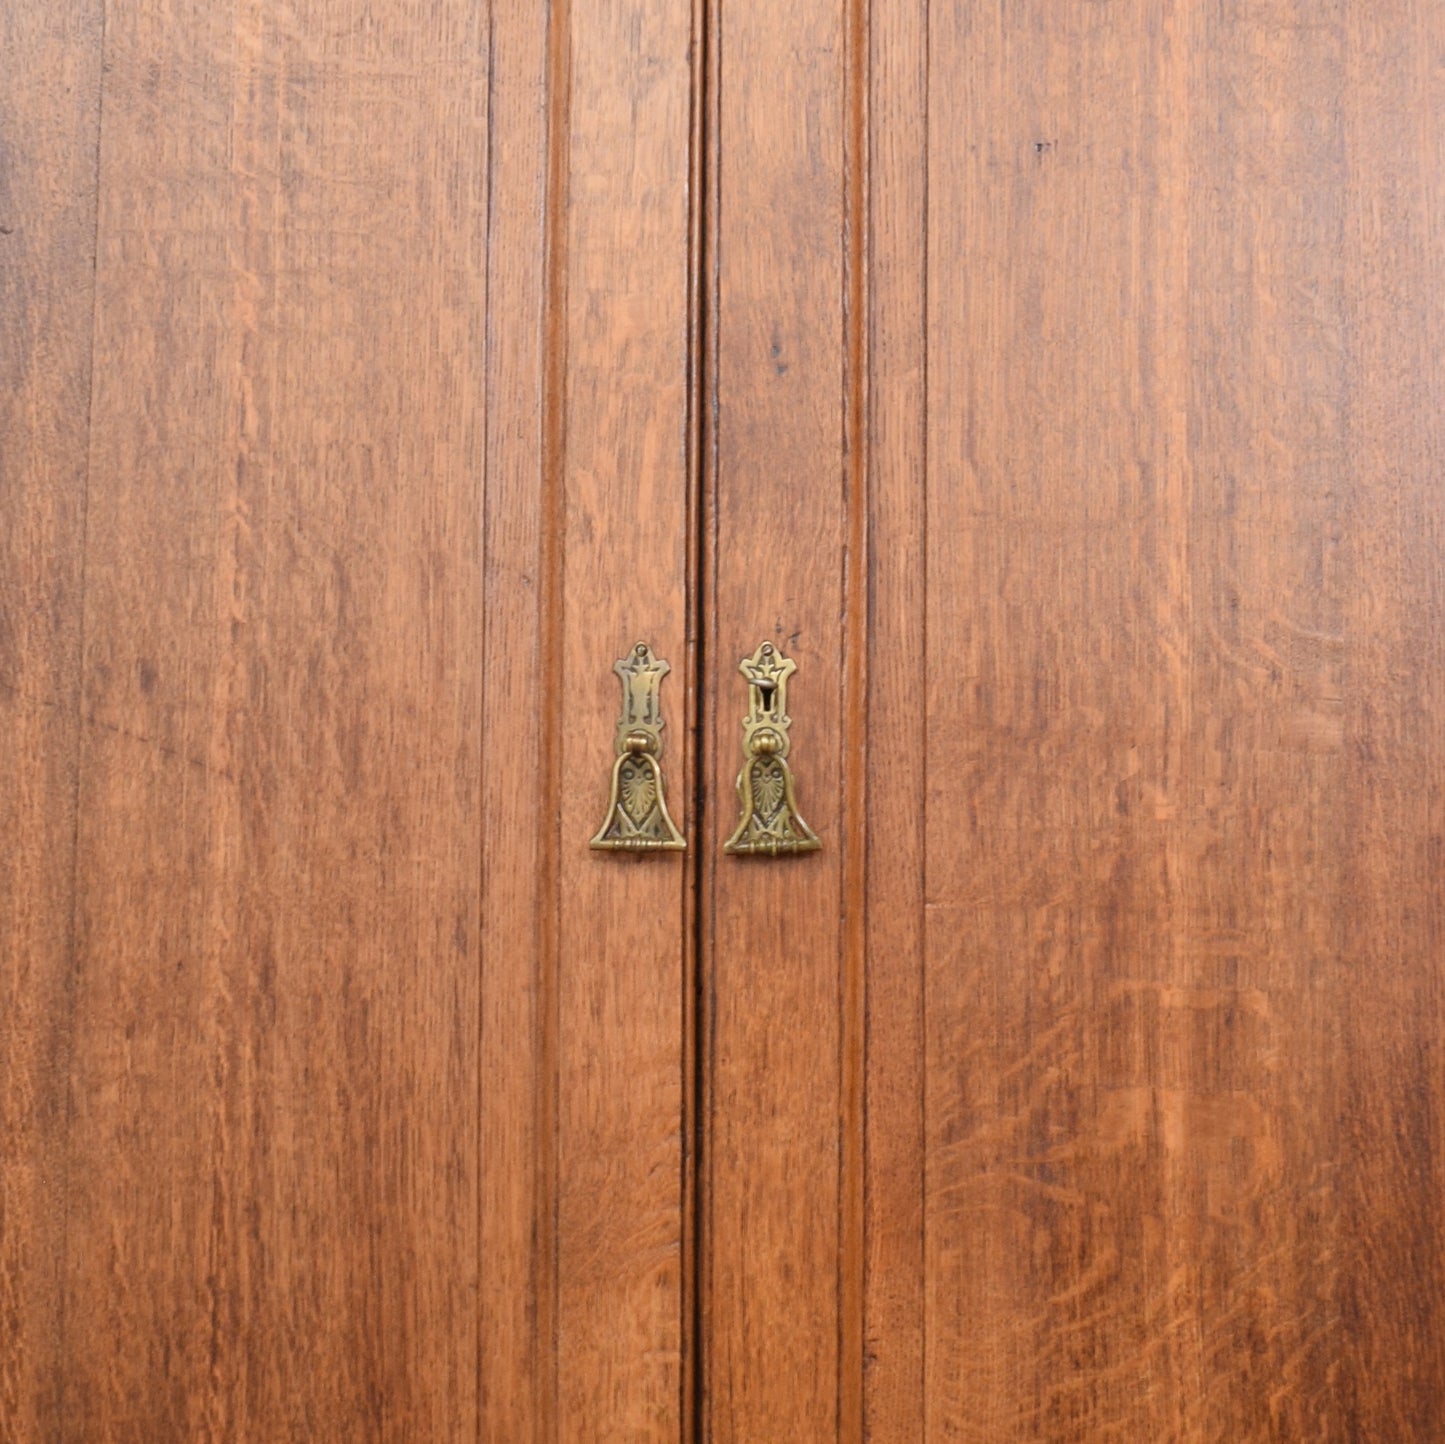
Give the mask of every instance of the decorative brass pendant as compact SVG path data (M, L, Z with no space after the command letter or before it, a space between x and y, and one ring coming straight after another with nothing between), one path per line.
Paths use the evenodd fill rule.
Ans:
M796 669L796 663L782 656L771 642L762 642L752 658L741 661L739 669L749 683L749 713L743 720L744 764L737 783L742 815L734 833L723 846L726 853L741 855L770 855L818 850L822 844L797 811L793 780L787 761L791 720L786 711L786 681Z
M686 843L667 811L661 768L663 719L660 712L659 693L661 680L670 670L670 664L655 657L646 643L639 642L629 655L613 664L622 686L623 698L616 740L616 756L611 775L611 792L607 819L589 845L600 850L684 850Z

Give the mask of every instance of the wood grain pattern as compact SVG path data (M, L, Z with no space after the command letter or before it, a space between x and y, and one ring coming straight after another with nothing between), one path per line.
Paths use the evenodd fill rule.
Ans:
M101 53L101 16L98 4L7 6L0 14L0 53L6 57L6 83L0 90L0 137L6 138L0 180L0 653L0 964L0 1439L12 1444L58 1438L64 1361L61 1298L71 992L70 954L77 756L80 634Z
M463 1438L476 1433L476 1383L480 576L487 43L486 13L467 5L285 9L181 4L110 7L103 135L78 878L77 1001L67 1295L66 1437L93 1439Z
M869 6L868 464L870 561L863 1433L874 1440L1417 1439L1434 1436L1445 1389L1441 1150L1441 542L1438 249L1441 24L1430 7L1057 5L930 7L900 1ZM729 919L736 879L718 865L708 1125L709 1421L717 1437L855 1437L848 1358L851 1176L831 1195L824 1132L806 1130L834 1095L825 1059L841 1043L839 1163L850 1172L848 1079L860 1040L835 1010L819 983L832 942L830 904L781 979L762 970L781 905L761 882L752 933ZM808 182L840 173L827 102L790 122L795 94L836 98L837 47L809 53L778 16L756 25L727 9L718 24L718 637L758 598L735 578L767 551L737 542L764 452L751 425L763 415L817 588L846 573L845 533L827 529L835 480L781 449L819 407L811 392L769 409L753 311L776 279L805 299L833 273L809 226L833 200L766 169L802 129L815 141ZM725 680L718 683L717 794L729 763ZM798 568L752 570L783 597ZM841 1244L843 1289L833 1295L826 1259Z
M1445 1404L1445 1092L1445 727L1445 498L1442 494L1442 269L1445 263L1437 220L1445 201L1441 130L1445 115L1445 17L1435 5L1396 3L1343 13L1341 28L1345 206L1342 316L1349 398L1341 429L1352 482L1341 498L1338 550L1349 585L1340 614L1346 644L1341 729L1344 752L1339 988L1334 1014L1339 1117L1338 1205L1343 1239L1336 1289L1340 1333L1335 1406L1340 1437L1405 1441L1437 1433Z
M1440 253L1445 13L1422 0L929 5L927 0L601 0L544 7L113 0L0 14L13 81L0 96L0 732L16 761L0 782L0 1440L983 1441L1427 1440L1445 1411L1445 732ZM743 690L735 665L769 636L800 664L790 692L799 802L824 851L795 859L728 858ZM666 777L690 856L591 854L613 748L616 656L643 638L668 660Z
M1441 1402L1438 861L1439 679L1439 408L1430 404L1439 323L1428 216L1441 200L1428 127L1440 104L1427 9L1390 5L1374 18L1280 2L1261 5L934 7L931 18L928 199L927 1437L934 1440L1428 1438Z
M7 972L5 1235L5 1428L26 1437L83 1438L676 1438L682 1407L683 921L690 875L677 860L599 859L584 848L603 805L617 703L611 660L642 635L678 664L667 692L675 811L687 813L685 610L691 6L554 7L548 27L509 9L327 6L118 6L108 18L97 298L91 292L101 25L25 13L16 45L79 86L63 105L37 85L12 91L6 119L16 134L39 124L51 188L21 169L9 199L29 214L5 314L22 335L6 428L33 443L3 498L18 520L6 555L7 719L38 765L5 814L26 845L6 855L7 934L24 966ZM97 357L89 544L81 536L92 314ZM80 574L90 577L82 698ZM78 937L67 941L74 833Z
M480 1088L478 1384L481 1444L549 1439L555 1421L555 1129L555 816L537 802L555 768L555 733L547 713L518 702L548 694L545 648L556 563L549 544L557 486L546 466L549 408L548 341L549 235L555 234L552 112L561 102L554 63L565 47L557 16L547 26L515 7L497 7L493 16L489 105L490 173L487 248L486 482L482 547L484 569L481 798L482 803Z
M845 355L846 15L838 0L810 0L786 7L719 6L713 52L714 288L711 319L715 348L713 636L709 647L717 712L708 788L716 802L705 844L716 851L737 821L735 790L745 698L737 662L770 637L799 665L788 691L799 808L823 842L823 851L784 859L718 857L714 864L704 970L708 1006L704 1197L709 1337L702 1437L717 1441L834 1438L839 1422L843 919L843 559L849 533L844 447Z
M563 427L553 459L559 481L556 672L542 686L559 712L558 867L556 1198L558 1399L557 1440L677 1440L682 1400L683 927L693 872L679 853L637 857L588 851L588 842L605 814L619 700L613 662L642 639L674 667L660 690L665 721L663 769L674 817L699 846L686 803L692 779L686 712L689 404L691 5L612 0L564 7L569 23L565 227L552 302L566 329L557 342Z
M866 948L864 1301L864 1437L873 1444L915 1444L924 1438L924 914L927 734L925 665L926 525L925 331L927 270L926 223L926 4L901 2L870 7L867 317L869 546L867 563L869 678L864 736L867 777Z
M673 1440L680 1430L684 1385L682 1281L683 929L692 872L678 857L597 854L586 848L605 811L619 700L612 661L643 639L675 667L663 687L667 779L673 815L689 827L684 584L688 546L689 137L691 9L623 4L552 8L545 31L520 14L499 14L495 34L491 405L505 408L489 434L484 894L482 1438Z

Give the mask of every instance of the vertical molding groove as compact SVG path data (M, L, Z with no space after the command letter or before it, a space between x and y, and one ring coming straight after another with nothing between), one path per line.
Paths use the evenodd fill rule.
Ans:
M538 675L543 686L556 686L561 676L564 611L567 336L567 204L569 177L571 77L571 0L550 0L548 11L545 247L547 256L544 295L543 449L540 550L541 589ZM534 1296L534 1357L538 1360L535 1437L544 1444L558 1444L558 1236L557 1229L558 1137L558 980L560 909L560 708L542 708L539 742L541 797L553 800L554 813L544 818L538 832L538 971L536 995L538 1078L536 1102L537 1176L536 1256L539 1274Z
M486 684L491 653L486 600L486 571L490 548L491 427L493 398L490 393L494 362L492 301L494 198L496 187L496 31L494 2L488 0L487 21L486 161L484 194L483 337L482 373L484 398L478 497L478 538L481 566L477 621L481 639L481 665L477 696L480 751L478 766L478 795L484 810L486 804L489 766ZM487 1123L486 1058L487 1023L485 910L487 906L487 835L483 829L478 850L480 866L477 895L477 1012L476 1145L477 1169L475 1233L478 1251L478 1275L476 1291L476 1437L479 1444L485 1439L487 1397L484 1361L488 1330L487 1299L480 1277L486 1233L487 1192L481 1172L487 1165L486 1128Z
M921 299L921 496L922 534L920 551L922 678L928 677L931 654L929 595L931 547L930 445L931 269L932 241L931 202L931 85L932 47L931 0L923 0L923 74L922 113L923 159ZM929 1317L925 1285L928 1253L928 1217L929 1181L927 1137L929 1118L929 1066L927 1016L927 901L931 895L927 845L929 834L928 791L930 731L924 706L919 727L922 764L918 788L919 812L917 843L920 862L918 908L921 949L921 975L918 993L918 1034L922 1042L919 1135L922 1144L919 1168L919 1197L923 1202L921 1212L919 1275L921 1302L919 1325L921 1355L920 1366L924 1411L922 1444L927 1444L929 1418L926 1405L930 1354Z
M705 398L715 372L707 357L709 292L706 285L708 146L710 137L708 80L710 0L691 0L688 196L686 431L687 541L686 566L686 713L690 803L687 828L692 840L683 882L684 949L682 987L684 1102L682 1160L681 1394L680 1415L684 1444L703 1438L704 1360L704 1314L701 1284L705 1266L700 1172L704 1155L703 1108L704 1010L701 985L709 910L704 904L714 853L710 846L706 780L711 734L708 705L711 693L704 677L713 652L709 643L710 581L707 530L712 511L706 489L709 409Z
M867 748L869 612L868 317L869 272L868 163L870 0L847 0L845 39L845 138L844 395L843 440L847 536L843 575L845 628L842 691L844 794L843 896L845 901L840 1042L840 1321L839 1432L846 1444L861 1444L864 1437L866 1136L867 924Z
M868 730L874 744L859 763L889 806L864 809L867 974L863 1019L863 1437L877 1444L921 1444L926 1425L924 1401L924 1047L926 720L926 379L927 199L926 0L891 0L868 6L865 292L866 391L859 404L867 443L860 464L867 477L867 566Z
M695 190L691 214L695 267L693 373L690 378L690 402L695 408L695 503L692 515L695 566L692 578L696 640L693 844L696 873L693 974L694 1044L691 1081L695 1109L690 1140L694 1148L693 1191L691 1426L695 1444L706 1444L712 1434L709 1388L713 1344L710 1338L712 1222L711 1156L713 1128L715 922L718 847L712 771L716 748L718 688L713 659L717 657L718 620L715 596L718 567L718 446L720 157L717 150L720 123L721 0L694 0L694 94L692 180Z

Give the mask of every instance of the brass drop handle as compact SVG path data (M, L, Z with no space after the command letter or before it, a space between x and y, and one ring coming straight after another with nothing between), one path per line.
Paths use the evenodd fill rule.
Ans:
M622 686L622 704L616 736L616 755L611 774L611 790L607 818L589 844L593 849L638 851L683 850L687 845L667 810L661 766L663 721L660 709L659 692L662 678L670 671L670 664L655 657L649 645L639 641L630 654L613 664Z
M743 765L737 784L742 813L737 827L724 846L724 852L736 855L774 855L818 850L822 844L797 811L792 774L787 762L791 721L786 708L787 683L797 664L781 655L772 642L764 641L751 658L744 658L739 669L748 682L749 710L743 721Z

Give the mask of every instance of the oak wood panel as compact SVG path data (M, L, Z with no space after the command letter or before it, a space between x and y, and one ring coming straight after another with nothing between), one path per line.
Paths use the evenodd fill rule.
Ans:
M868 395L868 680L865 729L867 782L865 1145L864 1437L873 1444L917 1444L924 1436L924 918L927 719L924 616L927 585L925 451L926 159L927 6L919 0L870 6L866 303Z
M845 329L849 137L846 11L840 0L806 0L787 6L717 5L710 58L712 203L709 317L713 356L711 629L706 653L716 695L706 845L716 851L735 824L744 687L736 665L768 637L799 664L788 694L799 808L822 840L823 851L789 858L714 856L703 958L706 1082L702 1171L706 1380L701 1432L715 1441L834 1438L840 1422L842 1177L845 788L843 771L844 557L853 527L844 446L849 377Z
M472 5L215 6L183 3L111 6L107 15L78 873L78 936L66 1306L67 1439L462 1439L476 1436L480 655L487 13Z
M72 911L82 574L101 53L100 5L8 5L0 14L0 53L6 57L6 83L0 90L0 507L0 829L0 1341L0 1439L14 1443L57 1439L64 1352L59 1282L62 1267Z
M678 1440L682 1426L683 926L692 871L683 853L599 853L587 847L605 812L620 700L613 663L641 639L673 666L660 691L665 721L663 771L673 817L699 847L687 802L691 780L686 702L689 451L691 4L610 0L558 7L567 29L567 95L552 97L553 124L563 128L565 187L551 297L559 427L553 437L558 493L554 660L541 694L558 713L556 1033L557 1440Z
M667 691L675 811L686 817L685 637L690 7L617 6L535 26L518 14L314 12L143 7L112 24L98 342L106 372L95 415L94 605L81 836L81 1042L75 1063L74 1199L10 1239L41 1253L73 1212L64 1427L91 1437L470 1436L498 1437L673 1437L682 1405L682 864L598 858L584 849L603 807L617 700L610 660L641 634L681 664ZM64 1043L65 997L28 991L43 1045ZM57 536L55 570L81 569L81 538ZM75 768L47 819L69 837ZM78 608L54 610L78 646ZM53 1279L36 1307L60 1316ZM548 805L565 775L565 816Z
M489 103L489 192L487 248L487 402L482 693L481 1070L478 1375L480 1440L487 1444L546 1439L555 1419L555 1251L553 1240L555 1063L552 1012L556 904L555 827L538 798L556 741L545 709L518 700L549 696L543 642L555 566L548 539L554 527L547 468L548 234L555 219L549 207L553 59L561 47L554 29L517 7L499 7L493 15ZM518 785L518 772L536 778L536 786Z
M1344 165L1347 202L1342 240L1348 284L1341 300L1350 391L1342 430L1352 484L1341 499L1338 548L1350 585L1343 604L1344 847L1338 1028L1340 1135L1338 1178L1341 1247L1336 1288L1340 1340L1337 1384L1340 1437L1406 1441L1438 1434L1445 1407L1445 969L1445 539L1441 348L1445 341L1440 282L1445 261L1437 219L1445 202L1441 133L1445 117L1445 13L1430 4L1391 3L1342 11Z
M935 7L930 18L928 210L926 1438L968 1440L1427 1438L1441 1401L1439 799L1438 410L1430 211L1440 203L1430 120L1440 101L1428 7L1387 6L1377 18L1277 1L1261 5Z

